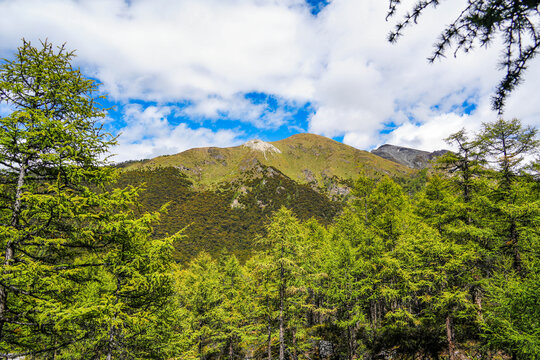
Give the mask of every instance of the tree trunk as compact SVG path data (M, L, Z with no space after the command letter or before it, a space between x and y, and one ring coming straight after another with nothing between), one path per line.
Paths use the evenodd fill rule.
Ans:
M15 197L13 207L13 212L10 221L10 226L17 228L19 225L19 220L22 203L21 199L28 163L28 159L26 159L21 166L19 172ZM3 327L5 323L5 314L7 310L7 303L8 291L4 286L0 286L0 338L3 338ZM4 266L9 266L14 256L14 248L12 240L9 240L6 245Z
M285 351L284 328L284 316L283 312L284 308L284 296L283 285L281 285L280 288L280 299L279 320L279 339L280 343L279 348L279 360L284 360L285 358L285 354L284 356Z
M267 355L267 359L270 360L272 359L272 346L271 321L270 314L268 317L268 344ZM267 298L267 302L268 304L268 300Z
M514 259L514 267L517 273L521 275L522 269L522 263L520 254L518 246L518 234L516 229L516 225L514 220L511 221L510 232L510 241L512 248Z
M114 349L114 345L116 329L115 322L118 315L117 311L116 310L112 320L114 322L113 323L110 328L109 332L108 351L106 359L111 360L112 358L112 354ZM119 301L119 294L121 287L121 280L117 278L117 287L115 291L115 303L114 301L115 308Z
M280 273L279 301L279 339L280 343L279 348L279 360L285 360L285 345L284 332L285 328L284 319L284 311L285 289L285 271L283 262L284 254L284 248L282 244L281 250Z
M109 332L109 336L108 351L106 359L109 360L111 360L112 359L112 355L114 339L115 326L113 325L112 325ZM115 318L113 318L113 321L115 321Z
M348 352L348 359L351 360L352 360L353 356L352 341L351 327L349 325L347 328Z
M234 355L233 346L233 337L231 337L229 345L229 359L232 360Z
M475 303L477 306L477 310L478 318L479 322L483 322L483 318L482 301L482 291L478 288L475 289L474 298Z
M294 327L292 330L292 336L293 354L293 360L297 360L298 359L297 355L296 340L296 330Z
M455 354L454 331L452 317L449 315L447 315L446 320L446 327L448 346L449 356L449 360L456 360L455 355Z

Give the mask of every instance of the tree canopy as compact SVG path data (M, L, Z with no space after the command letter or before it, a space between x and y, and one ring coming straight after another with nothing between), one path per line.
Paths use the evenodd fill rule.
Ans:
M158 338L165 346L168 341L162 330L166 328L161 323L172 293L172 239L151 239L152 226L158 219L158 213L140 215L135 211L139 189L131 188L108 190L116 177L115 172L103 159L114 139L100 128L99 121L107 112L98 105L97 84L71 65L74 54L62 46L56 49L47 41L36 47L24 40L14 59L4 60L0 67L0 103L4 103L11 112L0 119L0 250L3 260L0 266L0 356L9 358L20 356L71 358L165 357L166 350L148 344Z

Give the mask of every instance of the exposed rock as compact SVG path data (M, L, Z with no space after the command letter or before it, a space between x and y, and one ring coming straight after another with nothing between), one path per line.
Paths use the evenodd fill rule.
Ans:
M370 152L374 154L388 160L416 169L421 169L429 166L432 160L448 152L448 150L441 150L430 152L409 148L387 144L385 144Z
M267 168L266 169L266 174L267 176L272 178L277 175L279 175L279 174L273 167L269 167Z
M237 208L241 209L245 208L245 205L241 204L238 200L239 199L234 199L231 204L231 208L233 209L237 209Z
M329 186L328 193L332 196L345 196L349 194L351 190L349 187L343 186L338 186L337 184L333 183Z
M317 181L313 173L313 172L308 169L307 169L302 170L302 171L305 177L306 182L309 183L316 183Z
M280 154L281 152L278 148L271 144L257 139L252 139L254 140L250 140L242 146L247 147L253 150L262 152L266 160L267 156L267 152L269 154Z
M210 147L212 148L208 148L207 153L208 151L209 156L216 160L224 166L227 166L226 157L221 153L219 148L218 148Z
M251 170L258 174L260 174L263 170L263 168L258 160L254 158L251 158L243 160L239 167L239 170L243 172Z
M181 171L190 171L193 169L188 168L181 164L177 166L174 167L180 170Z

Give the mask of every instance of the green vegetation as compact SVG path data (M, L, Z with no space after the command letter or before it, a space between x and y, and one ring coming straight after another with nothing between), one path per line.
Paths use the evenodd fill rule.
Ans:
M332 150L333 142L304 135L274 143L290 158L286 163L264 163L255 153L237 160L239 172L209 187L194 186L194 180L174 166L130 164L120 170L99 160L113 140L96 125L105 112L95 105L96 86L69 65L73 54L44 42L40 50L25 41L14 61L6 60L0 69L0 101L7 102L14 112L0 119L0 240L3 260L0 272L0 357L38 359L378 359L540 359L540 192L537 161L528 165L525 160L540 147L536 129L524 128L518 120L489 122L471 138L463 130L447 138L458 145L458 152L445 154L434 169L418 173L413 179L392 178L400 168L371 168L369 156L354 182L348 181L337 165L349 150ZM300 183L290 175L307 169L300 159L324 158L325 165L313 163L312 174L321 174L318 184ZM349 195L332 202L323 187L342 181L353 189ZM249 149L195 149L192 154L212 152L218 161L233 161L234 157L222 158L220 154Z
M254 241L257 235L265 232L264 225L273 212L284 206L293 210L296 216L303 220L314 218L324 224L329 224L344 206L343 202L332 201L307 185L299 184L273 168L259 165L257 169L250 169L243 173L243 177L231 183L223 183L215 189L195 190L190 180L180 171L173 167L165 167L125 171L121 171L116 186L124 187L128 185L139 186L145 184L145 190L140 197L140 207L142 211L157 211L167 203L167 212L162 214L160 223L155 226L154 236L157 238L183 230L185 237L176 242L175 259L183 264L202 251L217 257L225 248L243 261L250 257L258 246Z
M297 134L289 138L271 143L282 153L265 153L243 146L228 148L202 148L192 149L175 155L163 156L154 159L131 163L123 166L126 170L165 167L176 167L186 174L198 187L214 188L222 182L231 182L242 176L244 172L262 166L275 168L291 179L302 184L310 184L328 190L331 178L348 179L353 179L358 175L362 168L373 169L392 176L396 175L411 174L412 170L406 167L364 151L359 150L327 138L311 134Z
M538 284L540 197L537 176L524 162L523 155L537 149L536 130L522 127L517 120L490 123L471 141L463 131L451 136L448 141L460 141L460 151L449 153L439 161L438 169L421 176L426 180L414 185L420 189L411 197L397 183L387 176L377 178L362 176L356 181L354 192L355 199L331 225L325 227L312 220L300 221L284 207L275 213L261 242L265 246L242 267L239 283L248 295L239 307L252 310L239 321L231 354L231 342L213 342L213 354L202 352L196 347L197 339L193 338L192 355L201 358L232 358L240 356L285 359L428 358L539 359ZM182 274L186 277L200 263L196 259ZM214 303L215 310L227 303L223 298ZM208 336L219 336L221 329L208 331ZM213 288L210 293L224 293ZM228 283L218 279L214 284Z
M61 47L56 51L47 41L37 48L24 41L13 61L5 60L0 69L0 101L6 103L13 112L0 119L0 245L3 259L0 272L0 356L10 358L22 355L35 358L133 358L164 357L172 332L162 325L168 316L168 305L172 300L171 245L173 238L154 240L149 237L158 214L146 214L137 218L133 212L136 205L138 190L133 188L104 191L115 178L115 172L100 159L114 141L98 127L98 120L106 114L96 103L96 84L69 65L74 54ZM164 347L150 346L158 339Z

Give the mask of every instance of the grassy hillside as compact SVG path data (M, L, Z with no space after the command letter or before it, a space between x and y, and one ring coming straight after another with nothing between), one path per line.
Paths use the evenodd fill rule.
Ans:
M293 180L306 184L311 183L320 187L325 187L327 179L334 177L341 179L354 179L362 169L367 172L374 170L391 175L409 174L412 170L404 166L369 153L321 136L310 134L298 134L283 140L270 143L281 151L281 153L265 153L243 146L227 148L215 148L217 147L191 149L175 155L163 156L148 160L128 164L125 168L129 170L137 169L163 167L177 167L187 175L196 185L212 187L225 181L231 181L253 166L255 160L262 165L274 167Z

